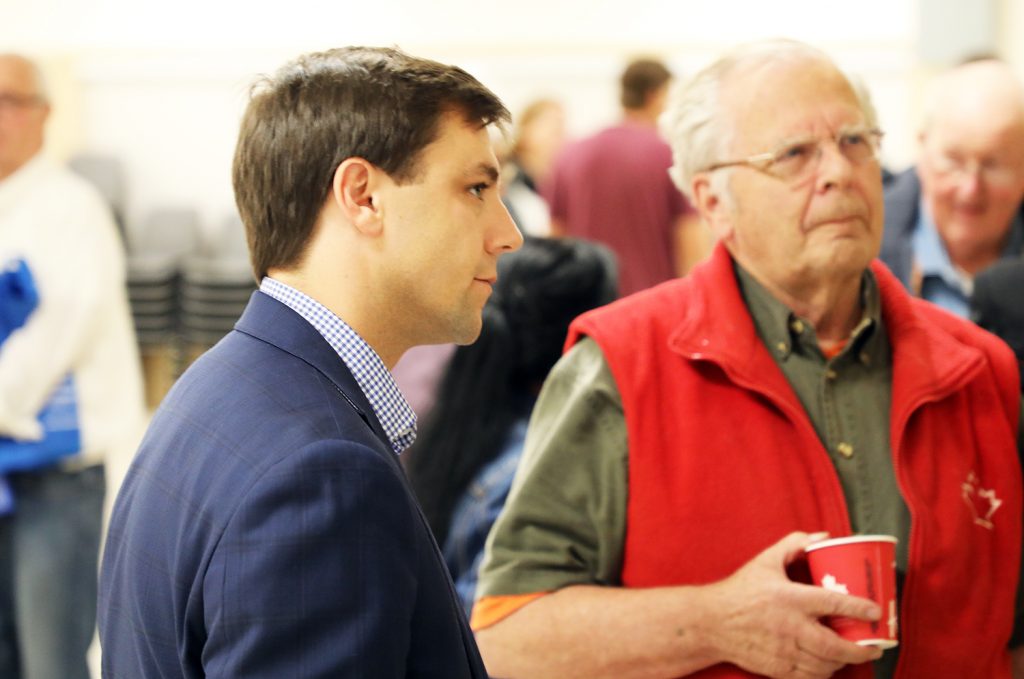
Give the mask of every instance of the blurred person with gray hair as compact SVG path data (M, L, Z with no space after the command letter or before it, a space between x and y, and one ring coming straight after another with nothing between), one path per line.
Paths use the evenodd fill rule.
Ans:
M43 155L44 133L51 103L37 65L22 55L0 54L0 276L0 480L0 676L15 679L84 679L89 676L86 655L95 628L97 562L106 489L115 491L141 433L145 418L140 364L126 294L124 253L111 212L93 186Z
M1024 86L1009 64L990 58L967 62L941 75L935 83L919 138L918 164L897 176L886 189L886 216L881 258L912 292L960 316L967 317L975 276L1001 258L1016 258L1024 252Z
M667 109L665 124L674 155L673 175L719 240L710 259L687 276L580 316L570 329L566 351L539 395L510 497L489 539L472 620L488 670L502 677L745 677L802 678L977 677L1009 679L1020 565L1022 496L1017 437L1020 402L1016 365L1009 349L992 336L913 297L876 258L882 236L883 202L876 114L827 55L800 42L770 41L740 47L686 81ZM814 541L858 533L896 536L899 595L884 611L869 601L811 584L802 555ZM822 619L837 614L899 628L899 648L883 652L842 639Z

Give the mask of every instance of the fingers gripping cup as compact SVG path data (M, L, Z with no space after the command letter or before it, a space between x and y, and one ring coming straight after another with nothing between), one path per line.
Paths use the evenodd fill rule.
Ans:
M827 589L872 600L882 609L882 618L877 621L866 621L838 616L828 617L826 622L839 636L859 644L886 649L898 646L898 631L895 574L895 550L896 538L883 535L863 535L819 541L805 548L809 567L814 583Z

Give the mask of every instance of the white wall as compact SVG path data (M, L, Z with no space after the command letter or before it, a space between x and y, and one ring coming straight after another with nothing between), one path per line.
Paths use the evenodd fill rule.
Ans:
M234 209L230 186L230 160L248 83L256 73L269 71L300 52L353 43L398 45L413 53L462 65L497 92L514 111L536 95L555 95L567 102L572 132L581 135L615 118L617 108L615 80L625 59L640 53L662 56L680 73L692 72L736 42L765 37L791 37L811 42L831 53L841 65L864 76L886 127L886 161L897 170L913 161L913 132L924 85L937 65L920 62L922 13L941 0L862 0L858 3L810 0L522 0L499 7L466 0L379 0L357 3L346 0L217 1L213 0L0 0L0 50L20 50L43 60L57 101L48 150L61 158L77 151L98 151L121 156L129 172L129 225L155 206L184 204L197 207L209 226ZM1022 60L1014 27L1024 25L1024 11L1015 0L994 0L999 42L1012 47L1011 62Z

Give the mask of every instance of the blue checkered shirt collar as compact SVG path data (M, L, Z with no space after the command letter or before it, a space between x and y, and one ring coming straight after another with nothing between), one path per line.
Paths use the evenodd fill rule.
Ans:
M328 342L348 368L366 397L383 428L395 452L399 453L412 444L416 436L416 415L399 390L391 374L373 348L354 330L339 317L321 304L303 293L281 282L265 276L261 282L260 291L288 306L310 323Z

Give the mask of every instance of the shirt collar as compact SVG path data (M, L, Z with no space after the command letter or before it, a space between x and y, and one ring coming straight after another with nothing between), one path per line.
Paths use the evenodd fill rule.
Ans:
M286 284L265 276L260 284L260 291L287 305L306 320L319 332L335 351L348 368L366 397L385 432L395 452L399 453L415 441L417 416L399 390L391 374L373 348L353 329L334 313L312 298Z
M734 266L742 295L751 315L758 333L768 348L779 361L784 361L795 351L805 354L812 353L821 354L813 326L807 319L801 318L775 297L748 272L734 260ZM871 269L866 269L862 278L861 293L864 312L862 318L851 334L850 340L839 355L851 355L867 366L872 362L877 343L869 340L881 334L875 331L881 327L881 301L877 283Z
M21 199L30 186L36 182L36 177L45 172L46 168L52 164L40 151L11 174L0 182L0 210L6 209L9 205Z
M971 277L957 269L952 263L939 235L934 221L923 198L919 204L918 217L912 236L914 262L923 277L938 277L952 288L969 298L973 287Z

